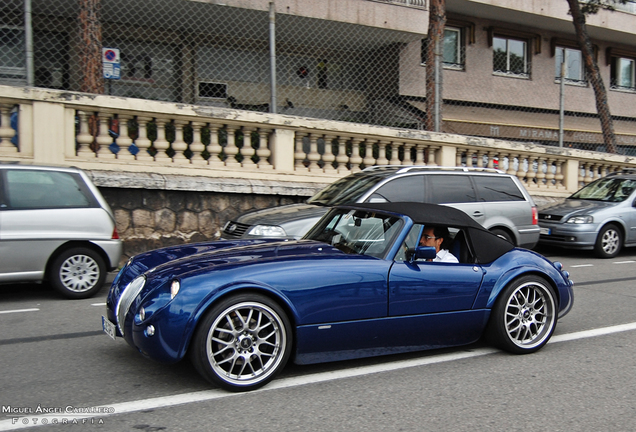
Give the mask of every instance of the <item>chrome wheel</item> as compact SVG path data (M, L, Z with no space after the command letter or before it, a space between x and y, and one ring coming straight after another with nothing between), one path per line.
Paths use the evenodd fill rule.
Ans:
M552 335L556 326L557 318L557 308L555 296L551 287L543 278L536 276L526 276L516 280L505 288L501 294L491 314L491 318L487 330L487 336L490 341L501 348L511 352L520 354L533 352L545 345Z
M100 276L100 271L99 266L96 261L89 256L85 255L74 255L65 260L60 267L59 275L61 283L70 291L75 292L83 292L89 290L95 286Z
M616 256L622 247L622 234L615 226L609 225L601 230L597 239L596 249L598 256L605 258L610 258Z
M249 390L262 386L274 377L277 372L284 366L291 351L290 325L283 311L268 298L256 295L241 295L222 303L210 313L202 323L193 342L193 357L195 366L204 376L230 390Z
M551 294L546 287L535 283L526 283L515 290L508 300L505 319L506 330L511 341L520 347L528 348L532 348L541 343L551 329L554 324L555 311L554 310L554 301Z

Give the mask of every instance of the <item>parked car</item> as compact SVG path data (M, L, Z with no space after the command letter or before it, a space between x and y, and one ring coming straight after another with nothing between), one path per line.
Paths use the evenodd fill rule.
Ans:
M130 346L148 358L171 364L189 356L199 373L210 382L230 390L252 390L269 382L291 358L298 365L469 344L483 336L506 351L522 354L535 352L545 345L553 334L558 318L569 312L573 303L572 281L559 263L553 263L533 251L516 248L509 242L487 231L462 211L442 205L410 203L369 203L334 207L300 240L253 239L211 242L170 247L144 253L130 259L114 280L107 298L107 315L102 318L103 330L114 339L122 336ZM430 262L436 255L436 247L419 246L425 225L447 226L454 236L447 249L457 257L460 263Z
M612 173L585 186L562 202L544 207L539 211L539 224L541 229L540 244L561 247L572 249L594 250L597 256L604 258L611 258L616 256L624 246L636 246L636 170L625 170L619 173Z
M533 248L539 240L539 226L537 220L537 209L531 197L516 177L495 169L424 167L391 167L371 167L338 180L313 196L306 203L281 206L246 213L226 223L221 234L223 239L274 237L297 239L302 237L327 211L332 206L366 202L386 202L409 201L449 205L465 212L486 228L520 247Z
M5 283L47 281L64 296L77 299L90 297L101 289L108 271L118 266L122 250L122 244L116 229L114 216L105 200L86 174L81 169L10 164L0 164L0 282Z

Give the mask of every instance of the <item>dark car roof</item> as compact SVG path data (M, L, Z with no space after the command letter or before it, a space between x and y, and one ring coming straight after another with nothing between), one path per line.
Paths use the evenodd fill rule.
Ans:
M386 211L405 215L412 219L415 223L424 224L431 224L462 227L474 227L480 229L484 228L464 212L458 209L451 207L437 204L414 202L383 202L381 203L363 203L351 205L354 207L358 207L371 210Z
M513 244L487 230L461 210L455 208L442 205L414 202L385 202L383 203L363 203L338 207L345 208L357 208L362 210L397 213L407 216L415 223L448 226L465 229L469 235L475 257L479 263L488 263L493 261L514 248Z

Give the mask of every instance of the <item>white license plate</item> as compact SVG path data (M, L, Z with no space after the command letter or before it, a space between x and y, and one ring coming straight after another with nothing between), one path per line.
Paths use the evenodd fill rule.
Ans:
M102 327L104 332L114 340L116 340L116 329L115 325L110 322L106 317L102 316Z
M540 234L543 235L550 235L551 233L551 229L542 227L541 229L540 227Z

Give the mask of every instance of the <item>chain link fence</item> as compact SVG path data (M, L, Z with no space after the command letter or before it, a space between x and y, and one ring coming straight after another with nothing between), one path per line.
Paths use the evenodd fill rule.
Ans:
M4 0L0 8L0 84L41 87L66 90L95 92L119 96L284 114L423 130L427 117L425 71L427 60L424 22L420 34L331 20L303 17L275 9L274 22L270 12L190 0ZM559 35L514 32L477 20L449 20L439 55L441 59L440 87L444 100L441 110L441 130L445 132L605 151L590 87L574 45L559 42ZM635 154L636 130L633 117L619 114L615 120L620 153ZM363 7L374 8L380 3L391 3L396 7L425 11L425 0L374 0ZM564 132L559 134L560 99L559 94L561 70L555 59L565 59ZM634 82L627 79L625 93L633 93ZM30 19L31 34L25 20L25 9ZM275 74L270 73L274 53Z

